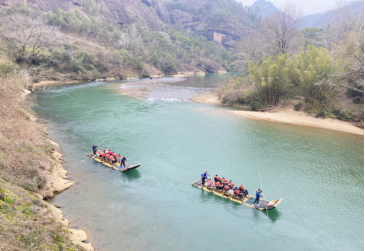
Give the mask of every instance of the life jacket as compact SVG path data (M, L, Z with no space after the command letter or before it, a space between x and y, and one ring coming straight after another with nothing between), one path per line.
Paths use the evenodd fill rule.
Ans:
M111 155L112 153L112 151L109 151L108 154Z
M222 182L225 183L228 181L226 179L222 179Z
M111 154L113 155L111 156L116 157L116 154L114 153Z
M227 185L225 185L224 188L226 191L229 191L229 186Z
M221 183L219 181L215 184L218 186L221 186Z
M110 156L110 160L114 160L114 157L112 156Z
M238 188L242 191L244 191L245 190L243 185L242 185Z
M110 157L109 153L108 155L107 153L106 158L109 159Z
M101 156L104 157L105 155L105 153L101 153Z
M217 181L215 182L220 181L220 177L216 176L215 175L214 180Z
M97 152L99 156L101 153L100 151Z
M234 192L237 196L239 194L239 190L235 190Z
M104 151L105 154L107 151L106 147L103 151Z
M119 154L118 157L120 159L123 157Z
M214 181L210 180L208 182L210 186L213 186L213 182Z
M229 185L232 189L234 186L235 185L231 182L230 181Z

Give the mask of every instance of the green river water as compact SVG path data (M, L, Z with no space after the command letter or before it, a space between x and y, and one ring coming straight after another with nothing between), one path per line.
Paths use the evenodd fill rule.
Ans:
M75 182L74 186L55 197L51 202L62 205L64 217L71 220L71 227L87 230L90 242L99 250L310 250L364 250L364 137L326 130L250 120L230 113L231 108L188 102L188 98L194 93L209 89L225 82L223 75L210 74L205 77L190 77L182 82L163 84L151 79L154 88L144 100L120 94L121 82L105 83L96 82L71 86L63 86L44 91L38 91L36 111L43 122L49 125L49 131L61 146L69 179ZM221 174L238 185L243 184L252 194L260 185L258 173L260 170L266 199L284 199L277 209L272 210L267 214L200 190L190 185L205 169L209 172L228 170ZM130 163L142 163L141 168L123 174L85 157L91 150L91 145L99 143L110 134L103 146L132 158ZM132 88L134 82L127 82Z

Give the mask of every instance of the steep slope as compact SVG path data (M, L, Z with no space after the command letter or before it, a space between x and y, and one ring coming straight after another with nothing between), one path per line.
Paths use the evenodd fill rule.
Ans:
M174 1L166 1L165 5L171 14L171 19L172 23L182 25L185 29L189 29L205 37L209 40L212 40L229 48L234 46L235 42L239 40L243 37L248 34L250 30L259 25L260 19L251 12L250 12L248 7L244 7L243 4L232 0L194 0L178 0Z
M23 3L26 5L37 5L41 10L54 12L58 9L69 11L76 8L81 8L90 14L96 14L100 13L104 16L104 21L108 22L114 25L131 24L138 24L148 26L155 30L160 30L162 25L166 23L170 23L170 14L163 4L162 0L94 0L60 0L56 1L50 0L0 0L0 7L7 7L17 3Z

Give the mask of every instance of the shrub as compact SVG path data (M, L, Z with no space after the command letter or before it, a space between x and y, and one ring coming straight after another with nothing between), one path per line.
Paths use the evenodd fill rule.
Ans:
M303 103L301 102L298 103L294 105L294 110L297 111L301 110L301 109L303 105Z
M320 109L318 113L317 113L315 117L318 118L320 117L325 118L327 117L327 113L322 109Z

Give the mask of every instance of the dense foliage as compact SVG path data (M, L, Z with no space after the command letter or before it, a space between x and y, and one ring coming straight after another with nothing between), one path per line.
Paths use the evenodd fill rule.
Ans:
M288 4L280 13L264 20L262 27L244 38L237 46L238 54L234 56L242 59L242 69L247 73L234 79L222 92L222 102L231 105L247 105L254 110L280 105L284 106L291 105L296 110L305 110L321 117L333 117L343 120L359 121L358 125L363 126L364 78L364 35L363 16L354 15L348 15L345 8L332 12L336 14L328 23L321 28L308 28L301 31L297 19L288 19L287 16L297 16L297 7ZM288 45L284 52L273 47L270 41L280 44Z
M47 75L51 75L53 79L57 79L60 75L68 75L68 78L79 79L92 79L110 77L124 78L133 75L137 77L150 75L173 74L180 71L191 71L204 70L211 71L228 70L228 62L230 58L230 54L225 48L198 35L175 26L168 25L161 31L154 31L149 28L136 25L122 25L118 27L102 21L97 5L91 0L84 0L85 7L82 12L77 9L73 11L64 11L59 9L54 13L44 14L36 8L27 8L23 6L15 6L4 11L1 21L2 25L0 29L4 43L4 49L16 61L32 68L31 74L41 77L47 70ZM13 35L39 30L33 40L25 42L23 38L16 37L17 43L5 43L9 37L9 33L14 25L6 22L11 19L19 24L19 30ZM42 45L35 54L29 50L37 43L37 34L41 34ZM44 37L46 29L49 37ZM29 53L18 53L22 50Z

